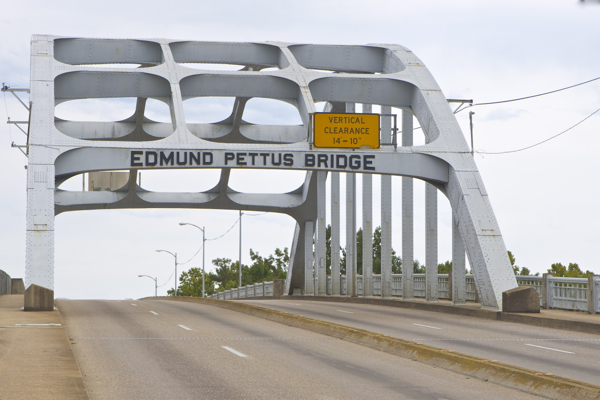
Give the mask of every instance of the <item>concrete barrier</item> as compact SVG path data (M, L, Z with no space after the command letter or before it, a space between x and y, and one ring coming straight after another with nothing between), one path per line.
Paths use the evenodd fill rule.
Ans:
M24 294L25 291L23 279L21 278L12 278L11 289L11 294Z
M1 270L0 271L0 295L12 294L11 293L12 288L11 287L12 283L10 275L9 275L5 272Z
M25 290L24 297L24 311L54 311L54 291L34 284L32 284Z
M502 308L503 312L526 313L540 313L540 297L538 292L531 286L522 286L502 292Z

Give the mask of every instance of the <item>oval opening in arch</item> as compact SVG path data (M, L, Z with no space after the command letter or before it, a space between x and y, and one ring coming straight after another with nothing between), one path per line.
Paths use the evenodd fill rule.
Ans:
M280 100L264 98L251 98L245 105L243 116L244 121L252 124L269 125L301 125L302 121L298 109L291 104Z
M196 97L184 100L183 105L186 122L188 124L201 124L221 122L231 116L235 100L235 97L214 97Z

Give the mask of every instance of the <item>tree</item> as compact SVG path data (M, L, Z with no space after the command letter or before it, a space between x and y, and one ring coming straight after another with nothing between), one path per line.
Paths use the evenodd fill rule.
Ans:
M420 264L419 260L414 260L413 265L413 273L417 274L421 274L425 273L425 266L421 264Z
M515 275L518 275L519 271L519 267L515 264L516 260L514 256L511 251L507 251L508 257L512 268Z
M439 264L438 265L438 274L451 274L452 272L452 261L449 261L449 260L443 263Z
M222 291L238 287L239 276L238 273L238 267L239 261L232 265L231 259L225 258L218 258L211 261L216 267L215 271L208 273L212 281L218 284L218 291Z
M202 297L202 268L191 268L190 270L182 272L180 278L180 282L177 293L178 296L187 296ZM205 291L207 296L212 295L215 291L214 283L209 274L206 274L205 279ZM167 293L172 296L174 293L174 289L169 289Z
M372 242L373 266L373 274L381 274L381 227L377 227L374 232ZM362 275L363 271L362 265L363 265L362 249L363 245L363 231L361 227L356 234L357 250L357 274ZM401 258L397 256L395 251L392 247L392 274L400 274L402 271L402 262ZM346 252L344 248L340 248L342 255L340 261L340 270L341 274L346 274ZM330 240L327 244L329 253L330 253Z
M570 277L574 278L581 277L586 277L594 274L593 272L588 270L584 273L580 268L577 263L569 263L568 267L566 267L560 263L553 263L550 269L547 270L549 273L557 277Z
M529 269L525 267L520 267L516 265L516 259L514 255L513 255L511 251L507 251L507 252L511 266L515 275L526 276L531 276L531 273ZM540 273L537 273L533 276L538 276L539 274Z

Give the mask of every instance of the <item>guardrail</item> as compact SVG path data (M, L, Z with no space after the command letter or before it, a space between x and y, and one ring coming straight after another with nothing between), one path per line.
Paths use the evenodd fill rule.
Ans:
M584 311L591 313L600 313L600 276L591 276L587 278L573 278L555 277L550 274L545 274L541 276L516 276L518 286L532 286L540 295L540 307L549 308ZM283 296L283 288L274 291L274 282L264 282L223 291L209 297L213 298L227 300L248 298L279 297ZM451 282L448 274L438 274L438 299L450 299L451 289ZM477 302L478 298L473 275L467 274L465 278L465 298L469 301ZM414 285L413 292L415 298L425 298L425 274L413 274L413 281ZM392 297L402 297L402 274L392 274ZM381 297L381 275L373 274L373 295ZM357 289L358 295L363 295L363 275L357 275ZM341 274L341 295L346 295L347 291L346 276ZM331 295L332 291L330 275L327 279L327 295ZM277 285L284 285L282 280L275 280L282 282Z

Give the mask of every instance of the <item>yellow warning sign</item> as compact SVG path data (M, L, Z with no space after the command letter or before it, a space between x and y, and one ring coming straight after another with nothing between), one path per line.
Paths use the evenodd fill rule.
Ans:
M378 114L343 114L321 113L314 113L314 147L341 148L372 148L376 149L380 147L379 135L380 125L380 119Z

